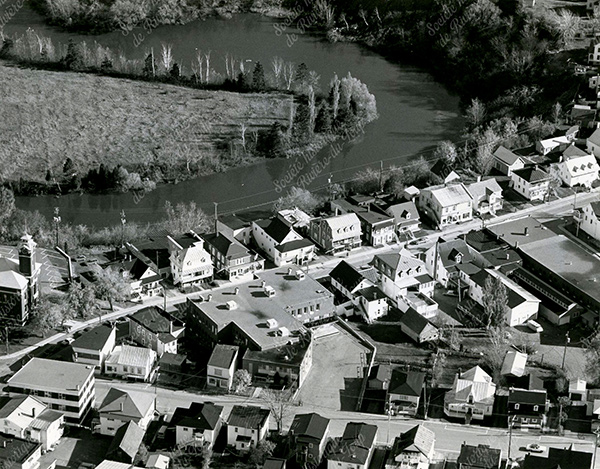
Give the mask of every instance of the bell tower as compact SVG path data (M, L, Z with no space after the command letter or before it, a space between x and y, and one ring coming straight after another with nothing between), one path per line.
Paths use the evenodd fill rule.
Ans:
M30 278L34 275L36 266L35 263L35 253L37 244L29 234L25 233L21 238L18 245L19 261L19 271L24 277Z

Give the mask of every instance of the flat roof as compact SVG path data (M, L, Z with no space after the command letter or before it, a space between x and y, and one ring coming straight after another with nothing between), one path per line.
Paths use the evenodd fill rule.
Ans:
M521 246L541 240L551 238L556 236L556 234L543 225L540 221L532 217L526 217L487 227L487 229L512 246L514 246L518 243Z
M294 272L288 276L286 267L273 271L261 272L258 279L234 285L230 288L212 292L211 301L192 301L196 308L202 311L216 325L219 332L233 322L250 337L261 350L269 349L287 344L293 337L275 335L279 328L284 327L291 331L305 331L301 320L330 313L334 310L333 295L314 279L307 275L301 280L296 279ZM300 308L314 304L321 299L321 309L310 314L310 312L295 317L291 314ZM264 292L262 285L263 279L266 286L272 286L276 294L269 298ZM276 327L269 328L266 321L270 319L275 319L277 323ZM235 301L235 308L230 310L226 304L231 301ZM239 293L235 293L235 288L239 288Z
M67 390L74 391L82 388L85 383L93 376L94 370L93 366L75 363L38 358L32 358L27 364L8 380L8 385L21 387L29 389L30 388L54 390Z
M562 278L595 300L600 302L600 260L563 235L556 235L551 238L527 244L521 248L522 253Z

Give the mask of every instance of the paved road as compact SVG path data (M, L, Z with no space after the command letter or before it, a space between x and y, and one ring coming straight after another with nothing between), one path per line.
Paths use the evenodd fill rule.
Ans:
M508 450L508 430L448 423L442 421L394 418L388 421L386 416L354 412L347 412L305 405L301 406L289 406L284 422L284 430L288 430L295 415L301 413L316 412L330 419L330 437L341 436L346 424L353 421L358 421L377 425L379 429L377 439L378 444L390 443L399 434L421 423L436 433L436 451L442 455L456 458L462 443L466 441L471 445L483 444L502 449L505 458ZM210 396L184 391L177 391L158 388L145 383L127 383L103 380L97 380L96 385L97 402L101 401L112 386L122 389L155 394L157 398L157 410L170 416L176 407L182 406L188 407L192 401L203 402L211 402L223 406L225 418L229 415L232 407L237 404L261 405L267 407L265 402L260 398L248 398L232 395ZM577 451L593 452L593 435L586 435L583 439L573 435L567 435L563 437L535 435L513 431L510 458L522 457L526 454L518 449L534 442L544 446L563 448L572 444ZM275 422L271 421L271 426L275 430ZM600 468L600 464L596 464L596 469Z

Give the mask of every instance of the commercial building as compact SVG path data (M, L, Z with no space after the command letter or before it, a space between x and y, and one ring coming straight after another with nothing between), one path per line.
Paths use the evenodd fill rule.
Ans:
M173 283L183 287L199 283L203 281L211 280L213 276L213 266L210 255L204 248L204 240L192 231L178 237L167 236L169 247L169 258Z
M132 379L146 382L152 379L157 358L156 352L148 348L125 345L118 345L113 351L106 361L105 366L105 370L106 374L117 377L128 379Z
M11 396L22 394L31 395L48 405L50 409L64 413L66 420L70 422L81 423L95 403L95 389L94 366L37 358L33 358L22 368L8 380L7 390Z
M473 206L471 197L463 184L455 184L444 186L434 186L422 189L418 199L418 208L440 228L453 224L469 221L473 218Z
M330 217L322 217L313 219L310 223L309 234L312 240L324 251L328 254L336 254L350 251L361 246L362 242L361 238L362 234L360 221L355 213L349 213Z
M73 351L75 362L94 366L98 371L102 372L104 365L106 359L114 349L116 342L116 328L108 325L100 325L84 333L71 344Z

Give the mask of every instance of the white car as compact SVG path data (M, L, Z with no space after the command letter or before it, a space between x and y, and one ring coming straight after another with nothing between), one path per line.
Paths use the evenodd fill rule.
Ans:
M534 331L535 332L539 333L543 332L543 328L540 324L533 320L528 320L526 324L528 328Z
M539 453L543 453L546 449L546 447L538 445L539 444L533 443L526 446L526 450L530 452Z

